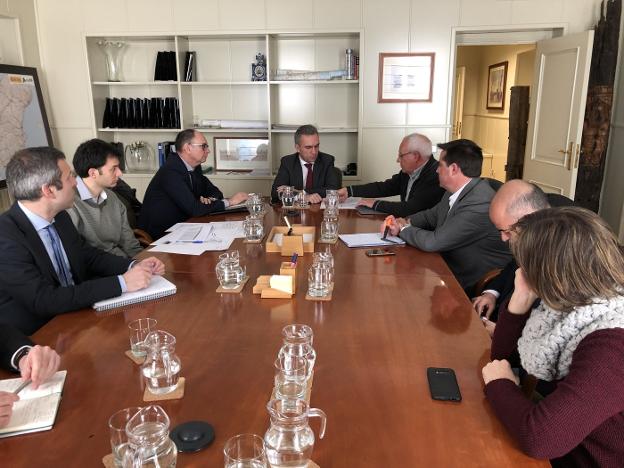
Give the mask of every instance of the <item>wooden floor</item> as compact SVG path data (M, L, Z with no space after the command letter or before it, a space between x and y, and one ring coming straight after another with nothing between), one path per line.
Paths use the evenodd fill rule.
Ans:
M138 367L123 354L129 348L126 323L140 317L155 317L159 327L176 336L187 390L184 399L161 403L174 425L191 420L206 420L214 426L217 438L209 448L195 454L179 454L178 467L223 467L222 449L226 440L237 433L253 432L263 436L270 422L265 406L272 390L273 362L280 347L282 326L300 322L312 326L317 357L311 404L327 412L326 438L316 441L312 459L322 467L484 467L549 466L522 455L496 418L484 397L481 369L488 360L490 340L461 288L439 256L409 247L395 247L395 257L368 258L362 249L348 249L342 242L330 247L335 257L335 287L332 302L313 302L305 300L310 255L299 260L297 293L293 299L260 299L250 293L257 275L278 273L281 255L264 253L264 245L244 244L237 239L231 247L238 250L251 278L241 294L216 294L217 282L214 270L218 253L208 252L198 257L160 254L167 267L166 277L176 284L179 292L172 297L102 314L89 310L57 316L34 336L37 342L55 347L62 354L62 367L69 370L56 425L52 431L0 440L0 465L13 467L56 466L96 467L110 450L107 422L109 415L125 407L141 405L144 386ZM454 368L464 400L459 404L431 400L425 371L428 366ZM353 211L341 211L340 233L377 231L381 218L362 217ZM297 219L304 224L318 226L323 215L316 206ZM265 217L265 229L282 222L279 209ZM241 219L241 214L204 220ZM318 431L318 420L311 420L314 431Z

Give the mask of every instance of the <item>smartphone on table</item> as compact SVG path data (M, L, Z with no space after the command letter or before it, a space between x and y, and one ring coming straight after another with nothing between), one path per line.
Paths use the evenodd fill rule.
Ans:
M455 401L459 402L462 398L455 374L452 368L437 368L429 367L427 370L427 376L432 399L446 401Z
M370 257L381 256L389 256L396 255L396 253L387 249L383 248L379 248L377 249L371 249L366 251L366 255Z

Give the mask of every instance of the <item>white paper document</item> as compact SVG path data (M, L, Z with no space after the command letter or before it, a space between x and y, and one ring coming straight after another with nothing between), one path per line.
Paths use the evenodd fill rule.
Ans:
M206 251L223 251L229 249L235 238L244 238L243 221L225 221L223 222L199 223L178 223L170 228L167 234L153 243L154 247L149 251L192 255L200 255Z
M27 387L19 393L20 400L14 403L11 418L7 427L0 429L0 438L33 432L48 430L53 426L61 399L61 395L67 372L63 370L58 372L48 381L36 390ZM13 392L22 382L21 378L0 381L0 391Z
M361 197L348 197L345 201L338 204L338 208L340 209L344 209L351 210L356 209L357 204L361 199ZM325 209L326 208L326 204L324 200L323 200L321 204L321 209Z
M342 234L338 237L349 247L372 247L381 246L404 245L405 241L398 237L388 235L385 241L382 237L380 233L359 233L357 234Z

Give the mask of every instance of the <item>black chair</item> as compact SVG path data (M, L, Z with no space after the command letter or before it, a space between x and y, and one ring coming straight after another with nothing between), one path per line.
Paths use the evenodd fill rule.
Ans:
M496 192L503 184L504 183L496 179L490 178L484 178L489 184L492 189Z
M546 193L547 200L552 207L556 207L575 206L574 201L567 197L563 195L555 193Z

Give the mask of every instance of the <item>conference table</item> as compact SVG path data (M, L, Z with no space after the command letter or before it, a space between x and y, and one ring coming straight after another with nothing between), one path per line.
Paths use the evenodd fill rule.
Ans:
M273 364L282 343L281 330L286 324L301 323L312 327L317 355L310 404L327 414L327 428L324 439L318 440L318 419L309 421L317 436L312 458L320 467L534 467L550 464L524 456L496 418L484 396L481 369L489 361L490 339L463 291L440 256L407 246L390 247L396 256L367 257L364 249L349 249L340 241L334 245L315 244L316 250L331 249L335 263L335 284L331 301L319 302L305 300L310 253L298 261L296 293L292 299L262 299L251 291L258 275L277 274L283 257L278 253L265 253L264 244L248 244L236 238L229 250L237 249L251 279L238 294L219 294L215 268L219 252L206 252L199 256L157 253L167 266L165 277L177 285L176 295L97 314L92 308L57 316L34 335L34 341L54 347L62 355L62 367L68 371L62 400L53 430L0 440L0 464L13 467L50 466L98 467L104 455L110 453L108 419L117 410L132 406L147 406L142 400L145 385L138 367L124 354L129 348L127 322L148 316L158 320L158 328L174 334L186 384L183 399L159 402L170 418L172 427L190 420L205 420L214 426L216 436L212 445L197 453L179 453L179 467L222 467L224 441L241 432L263 435L270 425L266 405L272 390L274 373ZM460 403L431 400L426 375L427 366L454 368L463 398ZM355 210L340 210L340 233L376 232L383 217L359 215ZM296 223L317 226L317 238L323 211L316 205L290 219ZM265 217L265 230L284 223L280 207L271 208ZM195 219L204 222L242 219L245 214L228 214Z

